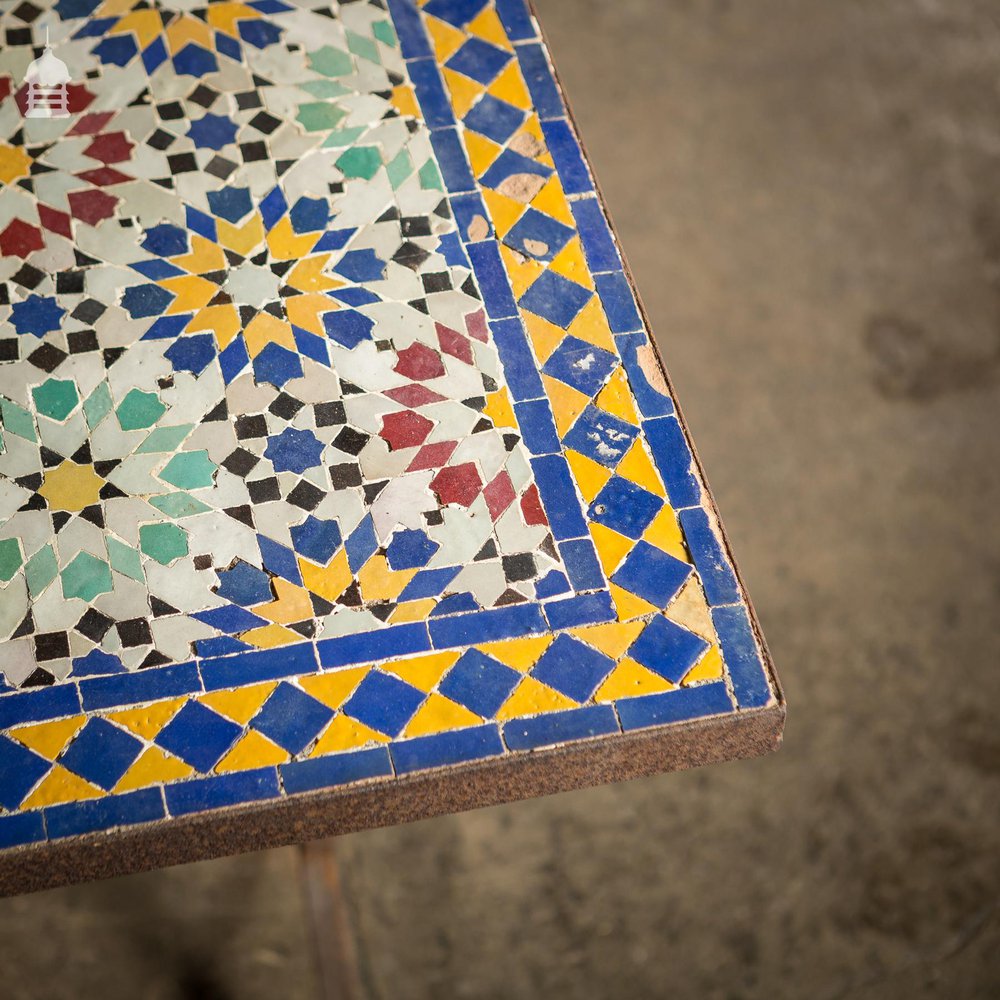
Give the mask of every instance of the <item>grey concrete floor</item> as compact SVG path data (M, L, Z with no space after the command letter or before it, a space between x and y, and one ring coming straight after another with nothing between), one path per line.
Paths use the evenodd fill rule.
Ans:
M1000 994L998 681L1000 571L1000 8L995 0L613 0L537 0L541 17L786 687L790 709L784 749L776 756L351 836L337 843L367 991L372 1000L440 997L893 1000L992 998ZM306 997L316 995L294 853L287 850L0 902L0 961L8 997Z

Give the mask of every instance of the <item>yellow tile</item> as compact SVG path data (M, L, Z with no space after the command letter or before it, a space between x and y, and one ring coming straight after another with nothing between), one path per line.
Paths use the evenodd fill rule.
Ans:
M266 312L260 312L250 320L243 332L245 342L251 358L255 357L270 343L277 343L292 351L297 350L290 324Z
M503 238L524 212L526 205L499 192L483 187L482 193L486 206L490 214L498 238ZM501 252L509 248L501 247Z
M8 731L7 735L49 760L54 761L64 748L83 726L87 720L87 716L80 716L16 728Z
M483 720L466 708L435 692L431 694L407 725L404 735L408 737L421 736L476 725Z
M144 740L153 740L160 731L174 716L187 701L188 697L180 697L139 707L105 714L106 718L127 729Z
M683 536L673 509L665 505L647 528L643 536L644 540L683 561L690 562L683 540Z
M316 233L297 234L293 229L290 216L285 215L267 232L266 241L272 257L281 260L300 260L310 252L317 241Z
M627 656L616 667L595 693L594 700L598 702L608 702L623 698L662 692L673 689L675 685Z
M326 754L359 748L374 742L382 743L389 742L388 737L342 714L337 714L320 738L309 756L314 757Z
M430 35L436 57L439 64L446 62L466 41L465 33L442 20L432 16L426 16L425 22Z
M475 177L481 177L499 155L502 148L492 140L471 131L465 131L464 139L472 170Z
M84 800L102 796L103 791L56 763L51 770L35 789L21 804L21 810L28 810L64 802Z
M538 278L544 270L544 266L512 249L504 245L501 248L501 256L504 262L505 268L511 281L512 290L515 298L519 298Z
M463 118L480 96L485 92L485 88L477 82L464 75L444 67L442 74L451 98L452 107L457 118Z
M641 620L631 622L615 622L578 628L570 630L573 634L613 659L618 660L637 638L645 625Z
M209 51L213 51L213 45L211 32L207 24L189 16L183 16L172 21L166 28L169 52L173 55L179 54L191 41Z
M500 389L486 396L486 405L482 412L492 421L495 427L500 428L504 427L513 428L517 427L515 416L506 387L501 387Z
M216 306L210 306L200 310L189 322L187 328L189 332L210 331L214 334L220 351L224 349L242 329L242 324L234 306L225 304Z
M532 206L539 211L543 212L575 230L577 226L560 180L557 174L552 174L532 201Z
M537 113L531 113L528 118L515 134L509 144L524 155L534 158L538 158L546 152L544 137Z
M207 306L219 291L218 285L199 276L193 275L185 275L178 277L163 279L157 283L168 291L173 293L175 297L166 311L167 315L191 312L195 312Z
M322 318L323 314L331 311L336 305L336 301L331 299L326 293L309 293L283 298L284 305L289 321L293 324L319 336L325 336L325 330ZM335 285L340 286L339 282Z
M693 666L682 680L683 685L688 685L703 681L716 680L724 677L724 668L720 650L718 646L713 645L705 652L700 661Z
M408 117L420 118L420 110L412 87L406 84L400 84L393 89L390 101L401 116Z
M610 528L598 523L591 523L589 526L601 564L609 578L625 556L636 543Z
M216 220L217 235L219 244L244 256L249 256L264 242L265 234L262 220L259 215L254 215L241 226L237 226L220 219Z
M238 19L257 16L254 10L239 2L217 3L209 7L205 13L206 20L211 26L234 37L238 37Z
M665 614L671 620L710 641L716 640L716 634L704 593L696 574L692 573L685 584L667 608Z
M468 24L466 31L509 52L513 52L513 48L495 10L491 7L487 7ZM517 60L512 60L511 65L517 65Z
M172 263L189 273L202 275L215 271L226 270L228 264L222 248L218 243L196 234L190 234L191 252L172 258ZM259 218L252 218L244 226L253 228L259 235L259 239L263 239L263 229ZM231 225L219 219L219 224Z
M481 652L494 658L508 666L523 673L531 668L538 660L555 638L551 635L546 635L484 644L477 647Z
M577 337L613 353L617 355L617 349L606 317L601 306L598 296L594 295L570 325L569 332Z
M450 651L396 661L382 666L383 670L396 676L427 694L437 685L441 678L457 661L461 655L461 651Z
M185 778L195 773L193 768L178 758L153 745L145 750L123 776L115 787L114 792L119 793Z
M615 370L596 399L596 406L638 427L639 419L634 406L632 394L623 368L619 366Z
M259 709L271 694L277 685L276 681L271 681L232 690L215 692L200 696L197 700L207 707L241 725L245 724L256 715Z
M302 642L304 637L300 634L281 625L272 624L247 631L240 634L239 639L261 649L269 649Z
M284 284L294 288L304 293L328 291L340 287L344 283L324 273L324 268L329 264L332 254L326 253L307 257L297 262L285 277Z
M346 550L341 548L325 568L299 556L298 562L303 581L308 590L330 602L335 602L354 579L348 563Z
M272 583L276 596L276 600L254 608L254 613L276 624L289 624L311 619L314 615L311 601L307 590L279 577L274 577Z
M524 312L522 317L540 365L544 365L552 353L567 335L566 331L532 313Z
M343 704L370 670L371 665L366 665L327 673L300 677L297 682L307 693L332 709L337 709Z
M407 601L398 605L390 616L389 621L393 624L426 620L434 609L438 602L434 597L419 600Z
M215 767L216 772L223 773L246 770L285 763L290 759L290 754L255 730L249 730L223 758Z
M590 401L588 396L558 379L543 374L542 379L547 395L552 407L555 423L559 436L563 437L569 430L586 407Z
M615 470L618 475L635 483L653 494L665 499L665 492L662 482L643 445L642 437L638 437Z
M532 106L530 95L526 87L517 61L513 59L488 88L488 93L497 98L513 105L523 111L529 111Z
M418 572L416 568L396 571L391 569L385 556L377 554L370 558L358 573L358 580L364 602L394 601Z
M105 480L98 476L91 465L81 465L67 460L44 472L44 480L38 491L45 499L50 509L65 511L79 511L99 501L99 492L105 484Z
M21 148L3 144L0 148L0 183L8 185L21 178L29 176L32 160L28 153Z
M592 502L613 474L602 465L575 451L567 448L565 455L572 471L574 479L583 497L588 504ZM564 434L566 430L560 429L560 435Z
M529 676L525 676L496 714L497 720L501 721L518 718L575 707L577 703L551 688Z
M554 258L549 265L549 269L593 291L594 286L589 267L585 258L579 237L574 236ZM535 201L531 204L535 208Z
M658 610L655 606L618 586L612 583L608 586L620 621L629 621L635 618L647 615Z

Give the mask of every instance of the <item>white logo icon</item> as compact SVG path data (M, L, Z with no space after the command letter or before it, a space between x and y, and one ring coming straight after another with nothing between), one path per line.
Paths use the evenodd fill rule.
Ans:
M24 79L28 87L26 118L69 118L68 99L68 87L70 76L67 66L53 54L49 43L48 28L46 26L46 45L43 54L29 66Z

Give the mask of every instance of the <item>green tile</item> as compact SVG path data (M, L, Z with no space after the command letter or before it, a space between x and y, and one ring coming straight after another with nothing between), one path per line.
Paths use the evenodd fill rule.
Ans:
M39 413L58 421L64 420L75 409L79 402L79 396L74 382L70 380L50 378L46 382L31 390L36 409Z
M125 397L117 408L118 419L121 426L124 430L131 430L140 429L152 426L166 411L166 407L155 393L133 388Z
M144 577L141 562L141 558L138 551L115 538L108 536L106 540L111 567L115 570L132 579L142 583Z
M195 426L192 424L169 427L162 427L154 429L136 450L136 453L151 453L170 452L174 451Z
M178 492L150 498L149 502L155 507L173 518L178 519L196 514L207 512L212 508L185 492Z
M85 401L83 405L85 415L89 428L94 429L112 409L112 398L107 383L101 382Z
M387 173L394 190L398 189L413 172L413 164L405 147L397 155L387 166Z
M353 61L348 53L328 45L314 51L308 57L311 68L322 75L330 77L337 77L350 74L355 70Z
M178 558L188 554L188 541L185 531L176 525L167 523L144 524L139 528L140 545L141 551L163 565L168 565Z
M426 190L444 190L443 183L436 164L432 159L428 159L419 170L419 176L421 187Z
M387 46L396 47L397 43L396 35L392 26L389 21L384 20L373 23L372 28L373 35Z
M0 539L0 580L7 582L12 578L21 566L23 562L19 544L16 538Z
M210 458L206 450L183 452L171 458L159 475L160 479L182 489L195 489L213 485L213 477L218 467Z
M27 584L32 598L40 595L56 576L58 572L57 560L50 545L45 545L34 554L28 561L25 568Z
M29 412L16 404L6 399L0 399L0 417L6 430L13 434L33 442L37 440L33 418Z
M300 105L296 118L307 132L324 131L334 129L347 114L345 110L327 102L308 102Z
M371 179L379 169L382 163L381 154L378 148L373 146L355 146L344 152L336 161L337 167L349 178L363 178L367 180Z
M110 592L113 588L111 569L108 564L87 552L80 552L61 573L63 596L68 599L76 597L88 602L92 600L102 593Z
M381 62L378 49L374 42L370 39L347 30L346 35L349 50L354 54L370 62L380 64Z

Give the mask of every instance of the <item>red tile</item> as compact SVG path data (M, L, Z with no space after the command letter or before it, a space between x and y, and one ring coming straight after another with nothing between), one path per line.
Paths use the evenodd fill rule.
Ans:
M383 425L379 435L389 444L391 450L397 450L417 446L423 443L433 428L433 422L412 410L405 410L383 415Z
M119 199L99 190L94 190L71 192L68 196L72 216L91 225L95 225L99 222L113 215Z
M541 504L536 484L532 484L524 493L520 502L521 509L525 519L525 523L529 525L544 525L549 524Z
M426 387L415 383L386 390L383 394L391 399L405 406L414 408L431 403L444 401L446 397L434 392Z
M405 471L407 472L438 468L442 468L458 446L458 441L447 441L445 442L436 442L421 448Z
M0 253L4 256L26 257L31 253L44 247L44 240L41 230L16 217L7 226L0 235Z
M436 323L436 330L441 348L444 353L454 357L467 364L472 365L474 361L471 345L466 337L440 323Z
M128 140L124 132L115 132L97 136L83 152L87 156L98 160L106 164L129 161L134 144Z
M482 309L468 315L465 319L467 331L470 337L483 343L487 343L488 337L485 314Z
M509 476L506 470L502 470L484 490L483 494L492 518L495 522L507 509L515 499L515 492Z
M54 209L47 205L39 204L38 209L39 219L44 229L62 236L72 240L71 219L68 214Z
M398 352L398 360L394 370L405 377L419 381L432 379L443 376L446 372L440 354L424 344L416 342L409 347Z
M479 473L474 463L468 462L458 466L442 469L432 481L430 485L442 505L453 503L467 507L475 500L482 488L482 484Z

